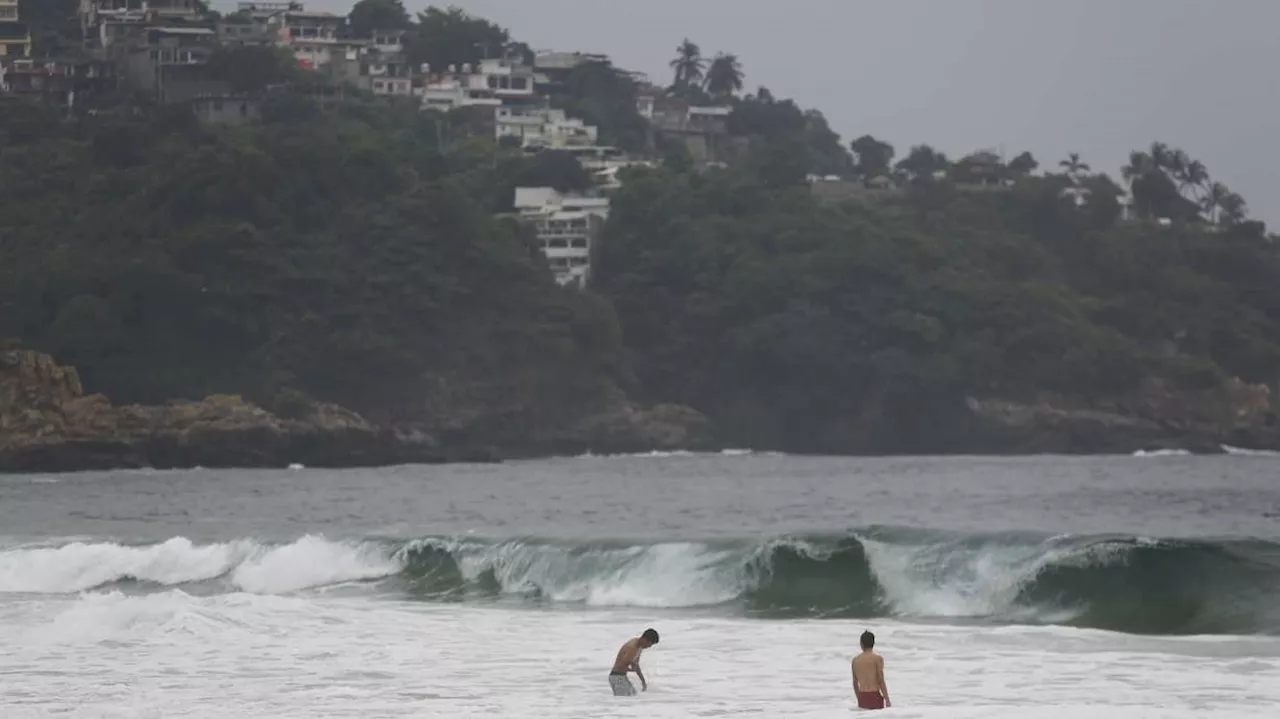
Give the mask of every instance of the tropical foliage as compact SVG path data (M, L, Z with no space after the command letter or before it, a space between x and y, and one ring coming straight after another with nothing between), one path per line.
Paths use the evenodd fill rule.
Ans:
M688 404L710 414L729 444L807 451L944 451L971 447L966 397L1116 404L1147 377L1190 388L1214 385L1229 377L1275 384L1280 372L1280 253L1260 222L1249 222L1244 201L1185 153L1160 142L1132 154L1118 184L1074 153L1044 170L1031 154L970 153L955 161L923 142L903 152L867 133L844 142L822 115L761 87L745 96L741 62L726 52L708 61L688 38L671 64L675 96L731 106L725 129L738 150L725 168L698 167L679 146L662 144L636 109L637 80L604 60L583 62L559 80L549 101L599 127L604 141L663 161L660 167L625 171L594 263L595 292L570 292L557 287L526 229L506 217L517 185L586 189L592 178L566 153L525 154L494 145L491 130L464 111L445 115L357 99L319 107L302 92L267 95L261 126L217 129L179 111L101 112L66 123L39 105L0 101L0 330L81 368L88 386L127 403L237 391L268 404L303 395L340 402L390 421L446 415L511 438L626 391L639 400ZM503 28L455 9L428 8L405 25L411 55L436 69L529 50ZM274 51L247 48L215 55L214 73L244 91L315 81ZM367 0L350 20L353 33L404 18L397 2ZM847 202L820 197L813 175L854 180Z

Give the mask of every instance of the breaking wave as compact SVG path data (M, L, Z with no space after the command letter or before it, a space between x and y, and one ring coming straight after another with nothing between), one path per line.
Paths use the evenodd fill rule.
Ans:
M265 544L250 540L198 545L180 537L158 544L138 546L80 541L59 545L0 549L0 593L73 593L102 588L194 587L203 591L283 594L361 582L365 590L429 601L506 601L539 605L701 608L766 617L892 617L1018 623L1049 623L1148 634L1237 633L1280 633L1280 544L1259 540L1180 540L1117 536L1049 536L1026 533L968 535L912 529L872 528L843 535L690 542L584 542L428 537L410 541L386 540L337 541L310 535L286 544Z

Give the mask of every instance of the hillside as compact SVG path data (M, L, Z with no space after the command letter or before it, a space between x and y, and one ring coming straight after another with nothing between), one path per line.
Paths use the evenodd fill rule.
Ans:
M832 453L1068 451L1131 451L1141 446L1280 446L1272 398L1280 373L1280 255L1261 223L1247 221L1243 199L1210 180L1204 167L1161 143L1134 155L1122 186L1072 157L1044 173L1028 154L1008 161L978 152L954 162L921 144L896 163L894 149L867 135L845 144L821 116L761 89L744 95L741 63L729 54L707 61L686 41L664 95L731 106L729 163L696 163L682 147L652 142L635 107L641 83L605 62L588 62L570 73L549 99L654 166L623 171L587 292L558 287L528 229L506 216L515 186L588 187L591 179L560 152L531 155L502 143L468 114L428 112L356 93L336 103L315 100L322 79L254 49L214 55L216 71L254 92L281 81L291 89L265 95L261 122L236 127L202 124L184 108L129 104L73 116L25 99L0 97L0 333L77 368L86 388L119 403L152 404L238 394L285 419L333 402L380 426L426 433L446 444L492 447L502 454L714 445ZM510 38L499 26L433 11L407 23L410 36L434 39L413 52L473 53L475 36Z

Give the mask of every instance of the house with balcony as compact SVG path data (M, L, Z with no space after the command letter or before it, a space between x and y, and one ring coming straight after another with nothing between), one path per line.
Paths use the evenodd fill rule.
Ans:
M19 0L0 0L0 58L13 59L30 57L32 43L28 24L22 22Z
M450 65L442 70L423 65L418 69L426 78L419 91L424 109L446 110L473 106L545 106L547 100L537 91L538 76L532 67L525 64L517 57L502 59L487 59L475 64Z
M14 21L0 21L0 58L16 59L29 57L31 53L31 38L28 26L24 22Z
M598 238L609 213L609 198L564 194L547 187L522 187L515 190L514 204L521 219L533 227L540 249L545 256L557 282L563 286L585 288L590 280L591 262Z
M581 119L568 117L564 110L530 104L522 105L501 105L495 109L495 138L500 141L505 137L515 138L524 148L557 149L572 147L586 147L595 145L598 137L598 128L584 123Z
M258 18L246 13L236 13L220 19L215 23L219 43L228 46L272 46L278 44L282 25L278 21L273 22L270 16Z
M217 32L211 27L151 26L144 29L144 42L129 47L120 69L122 82L133 90L147 92L160 103L186 102L203 95L225 94L228 89L224 83L208 79L206 66L217 45Z
M398 30L377 30L363 40L360 51L359 84L378 96L391 98L402 97L413 97L416 91L414 72L403 42L405 32Z

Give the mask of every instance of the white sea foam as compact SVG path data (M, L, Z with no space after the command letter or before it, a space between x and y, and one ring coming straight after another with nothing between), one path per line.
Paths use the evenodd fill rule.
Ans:
M148 546L130 546L107 542L74 542L55 547L19 547L0 550L0 593L73 593L128 579L170 586L228 577L232 587L255 593L286 593L320 586L387 576L401 570L402 564L383 549L372 544L335 542L314 536L306 536L290 544L269 547L250 540L198 545L181 536Z
M1229 455L1244 456L1271 457L1280 457L1280 451L1244 448L1227 445L1220 445L1224 452Z
M1132 456L1140 458L1178 457L1192 455L1192 452L1184 449L1171 449L1143 450L1141 449L1134 452Z
M624 716L669 719L703 716L847 718L851 709L847 658L864 627L876 631L896 704L886 716L1024 719L1094 716L1122 719L1268 716L1280 702L1280 641L1273 638L1147 638L1059 628L973 628L911 625L893 622L767 621L675 616L638 610L569 613L315 597L278 597L236 594L200 598L171 591L142 597L108 593L24 600L0 598L0 676L0 701L5 719L128 717L335 719L375 717L503 717L509 719L589 719ZM631 701L610 697L605 675L618 643L652 624L663 638L642 660L652 688Z

